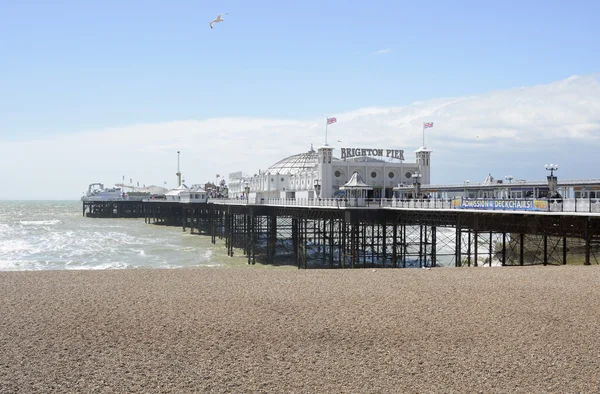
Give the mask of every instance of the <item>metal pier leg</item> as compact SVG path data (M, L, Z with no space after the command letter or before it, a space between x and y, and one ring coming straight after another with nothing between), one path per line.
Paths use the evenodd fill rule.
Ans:
M402 267L405 268L406 268L406 260L407 248L406 229L406 225L402 225L402 252L403 250L402 257Z
M423 241L424 243L423 236L423 225L421 224L419 225L420 229L420 233L419 252L419 268L422 268L423 266L423 258L422 260L423 252Z
M437 234L436 227L432 225L431 229L432 233L431 234L431 267L436 267L437 265L437 250L436 252L437 246Z
M522 232L520 235L520 258L519 263L522 267L524 264L524 246L525 236Z
M387 259L387 227L385 219L381 221L382 229L382 267L383 269L386 265Z
M502 266L506 266L506 234L507 233L503 232L502 237Z
M475 230L474 233L474 267L477 267L478 265L478 239L479 235L477 230Z
M298 248L299 243L298 236L299 238L298 227L298 219L297 219L293 217L292 220L292 241L294 253L294 255L298 268L300 268L299 265L299 259Z
M244 246L243 251L244 255L247 256L249 255L249 247L248 236L249 232L248 219L248 215L244 213L243 218L243 230L244 228L243 235L243 242Z
M256 249L256 240L257 236L256 225L257 220L255 214L253 213L251 217L251 264L254 265L256 261L255 257Z
M330 219L329 226L329 262L330 268L333 268L334 264L334 219Z
M489 265L491 268L492 264L493 251L492 238L493 234L490 230L489 237Z
M563 237L563 260L562 264L565 265L567 264L567 238L565 237Z
M467 230L468 234L468 238L467 255L467 264L469 268L471 265L471 230L469 229Z
M456 234L455 250L456 256L455 266L457 267L461 267L462 265L462 260L461 262L462 256L462 233L460 225L460 217L457 217Z
M360 257L360 252L362 248L363 266L363 268L366 268L366 236L367 223L364 223L358 227L359 232L359 236L360 242L356 245L361 247L358 250Z
M545 267L548 263L548 244L548 238L546 234L544 234L543 237L543 254L544 252L543 260L543 264Z
M371 267L375 267L375 260L376 256L375 249L375 238L376 240L375 231L375 221L374 219L371 223L371 232L370 237L371 241L370 246L371 246L370 250L371 254ZM365 238L366 236L366 227L365 225Z
M303 251L303 259L304 269L307 269L307 263L308 255L307 250L308 242L308 219L303 219L304 227L303 225L304 230Z
M393 267L397 269L398 264L397 263L397 229L398 225L395 221L393 226L392 243L392 259Z
M351 225L352 238L351 243L352 255L351 268L355 268L355 266L357 263L358 254L359 248L358 249L359 235L359 224L353 223Z
M590 259L590 249L591 251L590 244L589 221L589 217L586 217L584 222L585 226L584 230L585 242L585 260L584 265L589 265L591 264Z
M275 252L277 241L277 217L274 213L270 216L269 237L269 255L268 257L270 262L273 263L275 262Z

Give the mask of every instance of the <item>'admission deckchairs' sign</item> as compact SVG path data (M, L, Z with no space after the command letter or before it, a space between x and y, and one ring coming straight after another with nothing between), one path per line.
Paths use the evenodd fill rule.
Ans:
M530 199L471 199L457 198L453 200L452 204L454 208L465 209L501 210L517 210L540 211L548 211L548 201L544 200Z

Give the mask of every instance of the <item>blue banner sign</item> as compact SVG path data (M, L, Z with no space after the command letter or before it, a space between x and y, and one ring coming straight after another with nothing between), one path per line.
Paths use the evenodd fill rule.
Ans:
M466 199L458 198L453 200L453 208L464 209L500 210L514 210L537 211L548 211L548 201L544 200L530 199Z

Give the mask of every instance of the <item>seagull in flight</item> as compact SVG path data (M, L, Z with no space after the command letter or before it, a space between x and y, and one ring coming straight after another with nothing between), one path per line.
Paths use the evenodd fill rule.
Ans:
M223 15L227 15L229 13L224 13L226 14L219 14L218 17L210 22L210 26L211 30L213 28L213 24L218 23L224 21L223 16Z

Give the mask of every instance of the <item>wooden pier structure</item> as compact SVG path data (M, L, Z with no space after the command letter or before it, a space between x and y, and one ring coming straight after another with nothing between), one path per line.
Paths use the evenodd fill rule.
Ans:
M289 204L284 201L250 202L246 200L215 200L204 203L185 203L173 201L108 201L84 202L83 215L90 217L106 217L144 218L146 223L182 227L183 231L211 237L212 242L224 242L228 256L243 252L249 264L295 265L299 268L384 268L500 265L505 266L542 264L555 265L571 263L598 264L597 251L600 245L600 214L590 207L588 212L569 212L452 209L446 202L428 201L426 205L407 207L380 201L375 204L297 204Z

